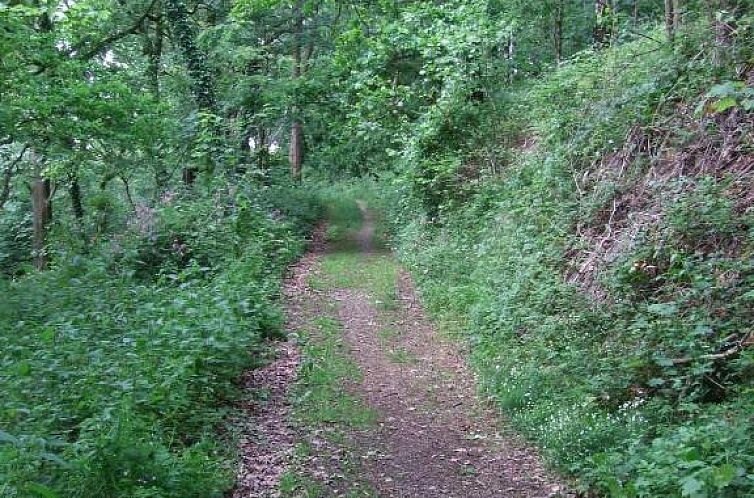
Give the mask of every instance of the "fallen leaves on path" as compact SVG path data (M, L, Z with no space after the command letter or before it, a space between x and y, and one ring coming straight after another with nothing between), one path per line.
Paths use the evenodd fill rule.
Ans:
M298 346L292 341L276 344L277 359L263 369L250 372L245 379L248 390L268 389L269 395L264 403L251 403L245 407L249 416L240 448L242 453L238 487L233 498L277 496L280 479L293 460L293 449L297 439L306 438L311 450L298 469L317 481L326 492L322 496L355 496L342 470L343 461L357 462L360 475L382 497L415 497L536 498L568 496L561 481L545 469L537 452L515 437L502 433L499 417L491 405L477 397L475 378L456 345L440 338L424 314L409 274L401 270L398 277L395 309L378 309L375 297L355 288L337 288L323 294L307 287L308 278L315 269L324 249L323 229L318 231L313 251L294 267L285 287L289 331L294 332L319 317L335 311L348 351L363 373L363 382L343 387L348 393L361 399L379 415L375 426L347 432L344 444L334 444L326 427L292 428L290 421L291 410L286 393L295 380L300 360ZM366 208L361 204L365 223L356 240L364 255L373 254L373 226ZM388 326L397 332L388 338L379 335Z

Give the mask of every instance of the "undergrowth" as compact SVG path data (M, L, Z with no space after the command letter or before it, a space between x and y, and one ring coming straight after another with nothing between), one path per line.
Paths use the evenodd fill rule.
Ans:
M732 497L754 495L754 426L750 415L754 400L754 351L741 345L751 334L753 219L751 208L739 208L729 186L736 172L682 173L646 188L657 188L656 216L640 226L633 241L594 272L601 293L589 293L567 279L574 247L584 243L581 227L593 224L601 229L612 221L598 216L615 211L621 196L629 195L648 168L679 155L673 147L686 147L706 137L673 115L682 106L696 107L716 78L736 77L678 49L656 48L650 37L596 53L588 50L548 76L508 94L474 119L475 127L487 123L520 134L524 149L512 152L500 174L470 183L458 167L480 156L475 150L496 137L481 137L460 151L444 151L447 128L459 128L459 114L450 112L442 118L451 124L424 131L418 147L431 143L436 157L419 151L405 154L406 159L422 157L422 165L407 164L408 173L385 178L382 184L382 205L390 214L397 251L416 276L424 300L435 316L463 324L484 389L496 398L516 428L541 447L556 465L580 478L583 488L617 497L654 496ZM639 152L629 159L626 181L601 174L628 143L634 125L645 126L649 134L665 128L685 126L685 142L659 144L666 149ZM415 169L435 160L445 165L449 153L456 156L443 190L416 177ZM714 108L708 120L711 125L718 117ZM655 50L652 58L636 55ZM637 201L626 210L642 208Z
M230 402L238 395L235 380L242 371L259 363L254 351L261 347L261 338L281 334L282 313L275 301L280 275L304 248L303 236L320 215L315 198L290 189L282 206L276 192L248 193L227 191L210 197L175 195L165 198L157 207L138 210L126 229L90 250L89 255L69 257L62 253L54 259L50 270L0 282L0 386L3 398L0 421L0 497L126 497L154 498L221 497L234 484L233 445L222 430Z

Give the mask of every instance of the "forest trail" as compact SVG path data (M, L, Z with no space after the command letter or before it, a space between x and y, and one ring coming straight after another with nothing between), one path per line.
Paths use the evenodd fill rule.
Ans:
M246 380L248 389L265 392L264 401L247 405L251 417L245 426L238 488L233 498L258 496L501 497L544 497L565 496L565 486L543 467L537 452L504 430L493 408L477 397L475 379L455 344L438 334L424 314L409 274L401 269L378 236L374 216L360 200L356 211L335 216L327 230L318 230L310 253L294 267L285 287L289 340L277 345L277 359L264 369L252 372Z

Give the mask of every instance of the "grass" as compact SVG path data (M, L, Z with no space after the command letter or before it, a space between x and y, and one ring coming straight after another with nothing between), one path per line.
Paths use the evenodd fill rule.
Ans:
M376 412L365 405L363 401L349 391L349 387L362 380L361 372L344 347L341 322L331 317L323 316L312 319L306 330L299 331L302 343L302 364L299 379L292 390L291 397L294 406L293 418L297 426L309 432L321 431L331 445L342 450L338 455L322 454L323 448L318 448L320 458L327 460L332 457L340 458L338 469L344 481L352 488L346 496L376 496L369 486L360 479L359 462L353 456L355 452L347 435L350 431L367 429L376 422ZM312 452L310 443L305 440L297 445L294 464L282 477L280 487L283 496L310 498L328 496L328 491L312 476L307 473L306 463Z
M340 322L330 317L321 317L311 321L311 330L301 334L304 345L301 376L294 390L295 412L295 420L305 426L321 426L331 424L347 428L362 428L371 424L375 419L374 411L365 406L363 402L348 392L348 385L361 381L361 372L345 350L342 338L342 328Z
M389 327L381 329L377 332L378 337L383 347L387 346L390 342L398 338L401 332L395 328Z
M331 252L322 259L322 274L310 276L308 282L311 287L318 290L324 290L341 288L358 289L370 294L378 308L387 311L395 309L397 305L397 285L398 265L390 253L382 252L366 254L360 253L357 241L357 234L363 223L362 215L354 198L350 198L345 194L333 195L327 210L329 225L327 235ZM380 216L375 211L372 215L376 225L374 247L385 248L386 244L380 234L384 232L381 228Z
M661 496L752 496L754 487L751 413L754 355L749 349L730 362L703 362L704 355L724 348L725 338L750 329L752 296L751 219L731 212L732 200L723 198L725 181L685 177L683 185L695 191L675 198L668 188L659 193L665 215L646 227L621 257L607 262L598 279L609 295L609 305L593 301L563 278L573 258L569 250L583 241L576 229L589 222L601 225L594 208L612 210L617 185L605 173L605 160L621 149L632 124L662 121L657 113L676 113L662 103L686 80L684 102L693 107L712 82L704 70L709 61L679 59L679 52L661 52L654 58L635 58L650 43L645 40L587 56L520 90L495 120L539 138L536 150L516 152L504 175L473 185L474 192L450 189L432 220L414 192L434 183L411 184L411 176L385 182L383 206L392 210L396 244L403 261L412 271L432 317L457 323L448 327L451 335L464 335L483 388L506 411L510 421L564 471L580 477L583 487L614 497ZM701 144L715 131L713 126L694 135L691 120L665 123L669 136L684 136L683 143L668 143L667 157L682 156L691 136ZM703 251L710 240L734 240L742 247L742 255ZM582 186L573 179L589 174L595 185ZM639 158L631 167L644 172L646 158ZM670 358L694 358L693 363L677 365ZM428 169L444 157L427 159ZM657 271L641 272L644 263Z
M402 347L398 347L390 350L387 353L388 358L394 363L399 364L415 364L419 362L419 358L412 352Z
M243 371L260 365L266 356L261 339L281 334L282 316L276 299L281 275L303 248L302 234L286 221L274 221L254 198L243 198L246 207L233 214L217 199L190 198L175 199L155 212L155 237L135 230L118 235L119 252L108 243L92 247L90 255L55 259L49 271L29 274L9 282L0 278L0 496L19 497L47 496L188 498L221 496L233 486L235 461L233 430L216 430L226 425L229 406L242 395L236 380ZM192 246L191 260L179 259L169 247L177 234ZM301 211L317 215L311 204L301 204ZM264 398L265 390L254 394Z
M309 276L309 283L314 289L323 290L343 288L361 290L369 294L379 309L389 311L397 308L397 286L398 264L390 254L371 254L367 255L347 252L336 252L326 256L322 261L322 275Z
M319 459L341 458L338 469L349 490L345 496L376 496L376 492L360 479L359 465L354 448L350 448L349 431L367 429L376 422L376 412L365 405L362 400L353 395L349 387L362 381L361 372L344 346L342 323L329 316L321 316L311 320L304 330L299 331L302 342L302 365L299 379L292 391L294 420L299 427L322 431L331 446L344 450L337 455L328 455L328 448L317 447ZM398 265L389 253L364 253L360 251L357 234L364 222L354 196L331 195L327 211L329 223L327 235L330 252L321 259L321 271L309 276L308 284L315 290L358 289L370 295L376 307L387 312L397 306L397 285ZM312 476L307 473L306 464L312 450L308 442L297 445L295 462L292 467L282 478L280 488L284 497L314 497L327 496L328 491ZM389 354L394 363L407 363L418 361L409 351L401 348L391 350ZM394 328L386 328L379 331L380 339L385 346L400 333ZM332 313L336 307L333 302L324 302L321 312ZM375 241L374 247L385 247L384 241Z

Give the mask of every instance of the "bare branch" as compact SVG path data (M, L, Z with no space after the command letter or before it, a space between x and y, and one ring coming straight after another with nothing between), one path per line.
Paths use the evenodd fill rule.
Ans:
M754 331L747 334L744 338L736 343L731 347L719 353L703 355L695 358L689 357L673 359L671 360L674 365L683 365L691 363L696 360L715 361L726 359L735 355L745 348L754 344Z

